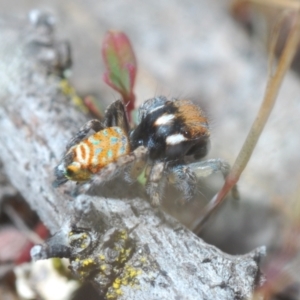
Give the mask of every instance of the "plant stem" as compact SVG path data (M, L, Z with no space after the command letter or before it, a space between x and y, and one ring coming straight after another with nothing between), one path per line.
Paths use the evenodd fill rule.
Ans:
M270 74L268 81L264 98L255 120L251 128L239 154L222 188L213 198L204 209L194 224L193 228L196 233L200 231L208 218L223 201L225 197L235 184L237 183L251 156L259 138L262 132L273 108L284 77L290 66L296 52L299 41L300 25L300 15L298 10L297 12L297 16L288 37L284 48L279 60L278 66L274 75Z

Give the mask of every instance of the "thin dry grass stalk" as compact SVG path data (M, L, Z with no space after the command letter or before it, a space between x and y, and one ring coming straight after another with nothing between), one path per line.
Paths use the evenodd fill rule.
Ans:
M239 2L245 2L257 4L261 5L277 7L295 9L293 10L297 10L300 8L300 4L298 0L242 0Z
M238 181L250 158L273 108L280 88L284 77L291 64L296 52L300 37L300 12L298 9L297 15L289 33L285 46L279 60L277 68L274 75L270 72L264 97L256 118L251 128L239 154L233 166L231 171L227 177L222 188L213 198L204 209L195 223L193 227L195 232L199 232L202 228L208 218L219 206L223 202L225 197L237 182ZM282 23L282 17L278 20Z

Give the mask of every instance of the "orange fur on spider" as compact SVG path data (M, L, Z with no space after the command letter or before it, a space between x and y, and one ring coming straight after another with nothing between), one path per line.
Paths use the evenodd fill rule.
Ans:
M184 119L183 125L184 123L185 129L185 130L189 132L192 137L196 138L201 136L205 136L209 137L210 135L209 129L208 126L208 120L204 114L204 113L201 108L189 100L179 100L175 102L175 104L178 109L178 113L180 117Z

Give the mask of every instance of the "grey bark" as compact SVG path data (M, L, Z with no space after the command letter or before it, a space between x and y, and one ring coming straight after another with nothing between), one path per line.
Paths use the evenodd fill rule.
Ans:
M6 176L3 169L3 165L0 161L0 204L5 198L10 197L12 197L17 195L17 190L11 185Z
M173 219L153 209L143 197L143 193L138 185L128 187L120 179L100 188L100 195L81 195L75 199L68 195L75 186L70 184L55 190L51 184L53 180L53 169L59 160L67 141L87 119L58 88L60 79L57 75L63 66L62 44L55 39L50 20L46 18L41 23L22 24L16 28L8 26L2 27L1 36L5 43L1 45L2 68L1 73L0 141L1 145L0 158L3 162L5 171L10 180L53 233L54 237L45 247L50 249L61 246L70 247L72 259L79 258L79 264L74 259L71 265L74 271L78 273L83 270L85 274L76 274L80 277L90 276L100 291L108 297L122 299L248 299L261 280L259 263L264 250L260 248L246 255L240 256L231 256L204 242ZM73 245L69 234L73 229L73 224L83 228L90 238L87 251L82 251ZM90 259L97 263L91 269L83 267L85 259ZM100 268L104 266L109 269L108 273ZM104 257L101 263L100 254Z

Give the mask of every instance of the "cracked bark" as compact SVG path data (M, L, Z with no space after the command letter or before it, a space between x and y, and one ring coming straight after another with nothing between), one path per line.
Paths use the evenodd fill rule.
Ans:
M78 272L83 271L79 276L88 276L107 297L122 299L244 299L250 297L253 290L260 280L259 262L263 252L263 247L246 255L238 256L231 256L204 242L173 219L154 210L143 198L143 193L138 185L128 186L120 179L99 188L94 195L81 195L74 200L68 195L73 187L71 183L56 190L52 187L54 165L58 163L67 141L87 119L60 91L58 73L63 60L61 43L56 40L50 23L46 17L42 22L31 24L22 24L14 28L7 26L1 28L1 35L5 42L0 49L2 59L1 78L0 136L1 146L0 158L3 162L5 172L10 180L55 235L48 243L48 250L54 246L70 246L73 270ZM79 250L77 245L71 243L69 234L75 222L78 227L86 228L85 232L90 240L85 251ZM87 263L89 258L95 265L90 269L76 266L75 258ZM107 276L103 268L113 268Z

